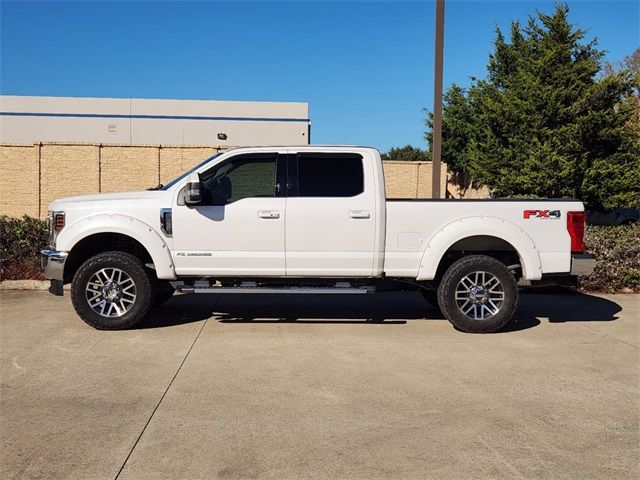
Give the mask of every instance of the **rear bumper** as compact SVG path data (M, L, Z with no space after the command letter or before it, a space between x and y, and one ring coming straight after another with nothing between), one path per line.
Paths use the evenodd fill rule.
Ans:
M42 250L40 253L40 268L44 277L48 279L63 281L64 279L64 267L68 255L67 252L62 252L54 250Z
M591 274L594 268L596 260L594 256L589 254L571 254L571 268L570 275L575 276L586 276Z

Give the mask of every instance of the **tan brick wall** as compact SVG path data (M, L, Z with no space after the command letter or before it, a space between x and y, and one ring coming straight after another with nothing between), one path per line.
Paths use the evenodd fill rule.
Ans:
M0 215L18 216L26 215L45 217L49 202L57 198L100 192L124 191L148 188L160 182L164 184L221 149L217 146L133 145L111 145L56 143L45 143L33 145L0 145ZM387 196L393 198L429 198L431 194L431 162L410 162L390 161L383 163ZM446 184L446 176L443 172L441 192L444 196ZM446 165L441 170L446 173Z
M200 162L216 153L220 149L213 147L187 147L176 146L172 147L162 147L160 150L160 183L167 183Z
M433 167L432 162L419 162L418 183L418 189L417 198L432 198L432 185ZM447 189L447 165L442 162L440 172L440 198L445 198Z
M418 162L388 161L383 163L383 167L385 180L385 190L387 198L417 198L418 188Z
M0 145L0 214L15 217L26 215L37 217L39 213L39 175L38 146L30 145Z
M98 192L100 188L99 181L99 146L93 145L83 145L43 144L40 153L41 175L41 214L45 216L49 203L58 198L70 196L89 194Z
M159 183L159 148L151 146L110 146L101 148L101 188L103 192L113 192L144 189L155 186Z
M431 198L432 194L432 162L398 161L385 161L383 164L385 178L386 196L389 198ZM441 169L440 196L444 198L447 186L446 169L446 164L442 164Z

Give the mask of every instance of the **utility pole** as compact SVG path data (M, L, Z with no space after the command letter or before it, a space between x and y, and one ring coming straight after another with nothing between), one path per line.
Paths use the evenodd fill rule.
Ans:
M432 198L437 199L441 197L440 187L441 167L442 116L443 82L443 57L444 35L444 0L436 0L435 43L435 60L434 83L433 129L432 158Z

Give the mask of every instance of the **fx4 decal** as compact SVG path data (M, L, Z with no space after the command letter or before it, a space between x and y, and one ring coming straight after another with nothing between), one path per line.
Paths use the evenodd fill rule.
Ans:
M549 219L558 219L562 216L560 210L523 210L523 218L526 219L534 218Z

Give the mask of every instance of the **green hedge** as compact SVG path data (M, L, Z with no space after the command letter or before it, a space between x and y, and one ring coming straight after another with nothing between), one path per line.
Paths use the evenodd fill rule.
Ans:
M0 216L0 280L11 279L43 279L39 272L38 259L38 252L46 246L48 238L48 229L46 221L25 216L20 219Z
M587 252L593 254L597 259L594 271L590 276L581 279L580 286L582 290L590 292L603 292L612 293L628 291L640 292L640 224L625 226L593 226L587 225L585 240Z
M584 291L613 293L627 291L640 292L640 225L614 227L594 226L587 226L585 239L588 252L594 254L597 259L595 270L591 276L581 279L581 287ZM20 219L0 216L0 279L41 279L38 267L37 253L46 246L48 235L47 225L45 221L25 216Z

